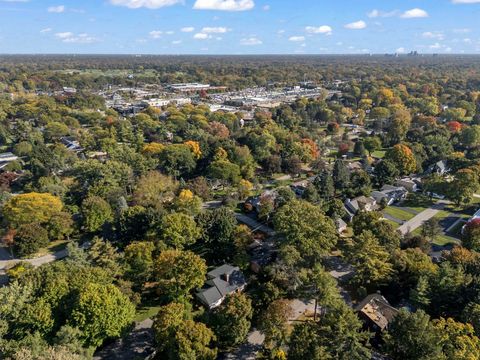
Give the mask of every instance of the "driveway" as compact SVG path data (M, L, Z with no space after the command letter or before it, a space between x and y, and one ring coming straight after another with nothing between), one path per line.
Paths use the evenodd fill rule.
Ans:
M421 226L425 222L437 215L439 211L443 210L448 203L444 201L439 201L438 203L420 213L413 218L406 222L397 229L402 235L406 235L406 234L415 230Z
M252 231L258 230L268 235L269 236L273 236L275 235L275 231L271 228L246 215L238 213L235 213L236 220L246 225L251 228Z
M118 339L112 343L107 345L95 354L93 358L95 360L106 360L112 359L123 360L144 359L151 355L155 351L154 342L154 336L152 327L153 323L152 319L147 319L137 324L130 334L123 338Z

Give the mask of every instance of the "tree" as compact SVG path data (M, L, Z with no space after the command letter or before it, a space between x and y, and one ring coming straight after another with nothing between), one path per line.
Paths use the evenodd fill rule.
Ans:
M393 113L393 117L390 124L389 129L388 135L392 144L398 144L399 142L404 140L406 134L410 127L411 123L411 115L409 111L402 109L398 109Z
M359 156L364 156L366 153L366 149L363 141L356 141L354 147L354 154L358 155Z
M335 187L337 191L341 191L348 187L350 180L350 174L348 169L344 161L339 159L335 161L333 171L333 178Z
M370 157L374 151L381 149L382 144L380 138L379 138L376 136L369 136L364 139L363 142L365 148L369 153Z
M438 328L430 321L430 318L422 309L410 314L407 310L402 309L389 326L388 332L384 334L385 348L386 353L394 360L400 360L409 359L413 360L428 359L442 359L442 331Z
M90 196L83 201L81 209L83 218L83 224L86 231L93 233L97 232L107 223L113 221L113 213L109 203L100 197L96 196Z
M188 145L180 144L174 144L166 147L159 155L159 162L160 168L167 174L175 177L188 175L195 169L196 165L196 161L195 156Z
M265 346L270 349L278 348L285 345L287 342L290 330L288 321L294 316L293 311L288 300L282 299L272 301L260 319L259 330L265 334Z
M427 309L430 304L430 300L429 295L431 290L429 284L427 276L421 276L419 279L415 288L411 290L410 295L410 299L413 305L418 309L423 309L423 310Z
M380 285L387 284L393 273L393 267L390 261L390 256L386 249L380 245L378 239L369 231L363 231L360 235L355 237L349 248L349 256L351 264L355 267L355 273L353 281L361 286L365 287L369 290L374 290Z
M446 358L449 359L467 360L480 358L480 339L475 334L474 328L469 324L465 324L456 321L451 318L446 319L442 318L433 321L434 325L443 335L442 343L443 347L443 352Z
M202 209L202 200L199 196L194 195L192 191L187 189L183 189L175 200L174 207L178 212L182 212L189 215L194 216L198 215Z
M135 313L135 307L125 295L121 293L119 289L113 285L103 285L91 283L87 285L78 295L73 304L71 314L68 321L70 325L77 327L82 331L83 335L84 343L89 346L100 346L105 339L121 336L120 335L126 330L133 320Z
M428 238L433 242L442 232L442 228L438 220L434 218L431 218L423 223L422 226L421 231L422 229L422 235Z
M224 260L230 258L233 254L234 248L232 245L234 241L234 235L236 230L237 222L234 213L225 207L221 207L212 211L207 211L200 214L197 219L197 223L202 230L202 235L201 240L206 244L208 244L209 256L216 259L220 259Z
M209 166L207 170L210 177L214 179L223 180L229 182L233 184L237 184L241 179L240 167L238 165L234 164L227 160L217 160L212 162Z
M188 215L180 213L172 213L164 216L161 221L160 230L160 236L159 240L169 247L181 250L184 248L194 244L198 240L201 235L201 232L193 218Z
M462 169L457 172L453 181L447 184L447 195L450 200L454 201L457 206L461 204L465 205L470 204L472 200L475 193L479 188L478 176L472 169L466 168L468 169Z
M173 300L182 299L188 297L189 292L194 288L203 286L205 279L207 267L205 261L200 257L189 251L171 250L167 250L160 253L154 264L154 276L158 283L159 290L161 294Z
M466 223L462 236L462 245L469 250L480 251L480 219L474 219Z
M4 205L2 211L4 217L9 224L14 227L18 227L25 224L36 223L42 224L49 222L52 217L62 211L63 205L60 199L57 197L47 193L38 193L32 192L11 197Z
M472 148L476 147L480 145L480 126L478 125L474 125L470 126L467 126L463 128L460 135L460 139L463 145L468 148Z
M392 184L400 176L400 172L396 165L392 161L388 160L381 160L375 168L374 171L375 177L375 181L378 186L382 186L386 184Z
M401 175L407 175L415 172L416 168L416 160L412 151L409 147L403 144L398 144L389 150L388 150L385 158L393 163L399 170Z
M215 339L213 331L208 328L203 324L192 321L190 315L184 305L180 303L171 303L160 308L154 320L153 327L160 357L170 360L215 360L217 353L216 348L212 348L212 343Z
M133 198L136 204L141 206L158 208L161 204L172 199L179 185L171 176L164 175L157 171L152 171L139 178L133 196Z
M214 310L214 311L209 322L216 335L218 343L221 348L228 348L243 343L250 329L253 312L251 300L244 293L238 293L227 296L220 306Z
M337 239L336 228L332 220L325 216L319 207L304 201L293 200L285 205L276 212L274 219L274 224L275 228L282 236L282 246L289 245L293 245L307 262L312 264L318 261L332 249L336 245Z
M342 302L338 302L335 306L328 308L323 317L317 322L307 322L295 326L289 342L289 348L288 359L310 359L321 360L325 359L354 360L359 360L371 358L371 353L368 347L368 342L370 335L362 330L362 323L352 309Z
M335 187L333 177L331 173L327 169L323 169L318 176L314 179L314 184L321 198L325 200L328 200L334 197L335 193Z
M15 245L17 253L22 257L26 257L35 253L41 248L47 246L49 242L47 230L43 228L40 224L36 223L32 223L28 225L21 225L15 235Z
M119 254L117 249L108 241L104 241L102 238L95 237L92 241L90 248L88 249L87 258L92 264L101 268L106 271L112 276L117 276L121 274L122 270L120 264L121 255Z
M136 283L142 284L150 279L153 269L153 253L155 246L153 242L135 242L128 245L125 249L124 256L124 260L126 264L126 273L127 277Z

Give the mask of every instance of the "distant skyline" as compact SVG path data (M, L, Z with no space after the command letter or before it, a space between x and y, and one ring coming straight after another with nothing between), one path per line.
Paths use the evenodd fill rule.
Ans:
M65 1L36 0L0 0L0 53L157 54L359 54L406 53L410 52L448 54L480 54L480 0L344 0L336 1L314 0L72 0Z

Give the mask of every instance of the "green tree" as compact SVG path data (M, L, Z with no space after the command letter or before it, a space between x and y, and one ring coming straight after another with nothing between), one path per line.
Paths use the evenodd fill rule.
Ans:
M31 193L20 194L12 197L3 205L2 212L4 218L11 226L16 227L26 224L35 223L43 224L49 222L51 218L61 212L63 207L61 200L57 197L47 193L37 193L33 192Z
M167 250L160 253L154 264L155 275L160 292L167 297L173 300L185 299L193 288L200 287L204 284L207 268L204 260L200 257L189 251Z
M153 242L135 242L130 244L125 248L124 257L123 256L126 266L126 276L136 283L142 284L150 279L153 269L153 253L155 246Z
M276 212L274 219L274 224L275 228L282 236L282 246L289 245L293 245L299 252L307 263L314 263L330 252L330 251L336 244L338 239L335 226L332 220L325 216L319 207L304 201L293 200L285 205Z
M163 149L159 155L159 162L160 168L167 174L175 177L188 175L195 169L196 165L196 159L189 146L182 144L173 144L175 145L170 145Z
M122 294L118 288L113 285L103 285L91 283L87 285L78 295L73 304L71 314L68 321L69 324L80 329L83 333L84 343L89 346L98 346L102 344L104 340L120 336L126 330L133 320L135 313L135 307L126 296Z
M259 328L265 336L265 346L270 349L277 348L286 345L290 331L289 321L294 315L289 301L284 299L280 299L272 302L261 316Z
M355 274L353 280L357 284L365 287L369 290L374 290L380 285L387 284L393 273L393 267L390 261L390 256L386 249L380 245L378 240L373 233L367 230L354 238L350 247L348 255L351 263L355 268Z
M160 230L160 241L170 247L181 250L184 248L194 244L198 240L201 235L201 232L193 218L188 215L180 213L172 213L164 216L161 221Z
M41 226L40 224L36 223L32 223L28 225L21 225L15 235L15 247L17 252L21 257L25 257L31 255L35 253L43 247L47 246L49 242L48 235L48 231Z
M107 223L113 221L113 213L110 204L100 197L96 196L90 196L83 201L81 210L83 218L83 225L85 229L89 232L94 233L100 230Z
M400 172L395 163L389 160L382 160L376 165L374 170L375 180L378 186L382 186L386 184L393 184L400 174Z
M402 309L389 326L388 332L383 335L385 343L384 349L388 355L394 360L399 360L410 359L408 360L440 359L444 358L442 352L442 332L430 321L430 317L422 310L412 313Z
M216 259L221 259L224 261L232 256L234 251L234 237L237 225L237 221L233 212L226 207L222 207L211 211L207 211L200 214L197 219L197 223L202 230L202 234L201 238L202 242L208 245L209 257Z
M243 343L250 329L253 312L251 300L243 293L228 295L219 307L215 309L209 321L216 335L217 340L221 348L228 348Z
M339 159L335 161L333 169L333 174L332 172L335 187L337 191L341 191L347 188L349 184L350 180L350 174L348 169L344 161Z
M379 138L376 136L369 136L371 137L366 137L363 141L365 149L368 151L370 156L371 156L373 152L378 150L381 149L382 144L380 138Z

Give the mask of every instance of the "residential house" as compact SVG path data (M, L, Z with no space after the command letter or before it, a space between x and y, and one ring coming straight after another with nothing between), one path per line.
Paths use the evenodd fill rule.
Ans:
M234 267L230 265L225 264L207 273L207 280L204 287L196 293L197 299L204 305L210 309L217 307L223 302L227 295L243 291L247 283L244 275L238 267Z
M450 170L447 165L447 162L444 160L440 160L442 161L439 161L429 167L426 172L427 174L431 174L436 173L440 175L444 175L448 174Z
M367 328L377 333L379 333L387 329L389 325L398 313L398 310L390 305L388 301L380 294L370 294L354 308L359 316L364 322Z
M403 187L410 192L415 192L419 190L418 181L417 179L409 177L405 177L396 181L395 185L399 187Z
M255 240L248 248L248 252L250 256L250 267L253 272L258 273L267 265L271 263L276 259L277 253L277 249L275 244L273 241L263 240L265 241Z
M338 233L341 234L347 230L347 224L344 220L340 219L337 219L335 222L337 230Z
M408 195L408 191L403 187L394 186L390 185L384 185L380 191L373 191L371 195L376 201L378 203L385 203L387 206L405 199Z
M17 156L10 152L0 153L0 170L5 168L9 163L16 161L19 159Z
M347 199L344 204L345 208L349 214L351 220L355 214L360 211L367 211L367 212L375 210L377 206L377 201L372 197L360 196L351 200Z

